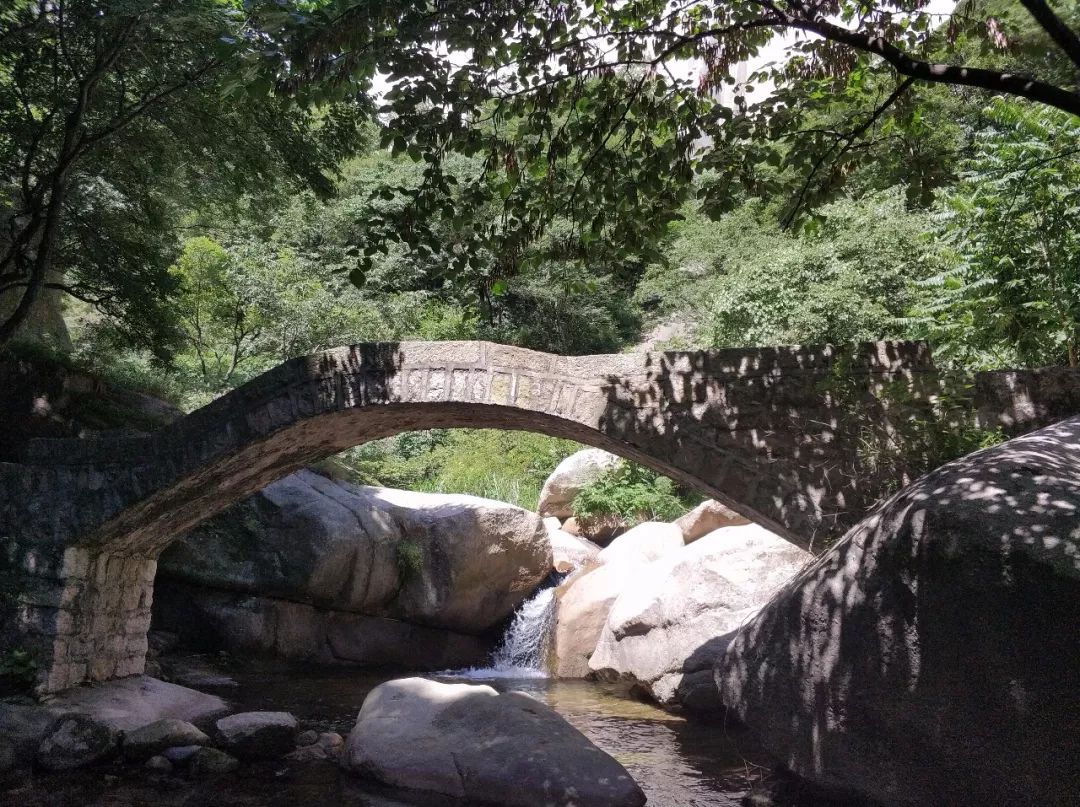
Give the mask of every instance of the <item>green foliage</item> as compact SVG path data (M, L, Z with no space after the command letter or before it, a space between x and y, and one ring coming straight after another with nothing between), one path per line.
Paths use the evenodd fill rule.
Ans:
M407 539L402 539L396 546L396 560L400 578L406 582L420 575L423 570L425 561L423 545Z
M669 262L651 267L636 293L639 300L651 304L657 317L681 318L694 323L699 346L732 347L790 344L839 343L903 336L899 319L911 300L910 280L926 274L925 266L935 261L932 248L923 239L927 217L906 210L902 194L897 189L857 200L844 199L825 206L816 225L799 233L781 229L772 210L751 201L714 223L693 212L673 230Z
M355 482L443 493L465 493L515 504L535 511L543 483L561 460L582 447L575 443L534 433L483 429L443 429L424 432L410 432L388 439L362 445L341 455L338 464Z
M167 272L181 233L193 214L224 218L246 193L266 204L302 186L328 194L336 164L359 145L355 125L367 113L355 99L317 110L300 108L286 97L265 95L230 104L222 96L256 51L260 60L274 47L266 36L252 35L251 21L238 4L216 0L170 0L148 4L142 0L117 0L106 4L73 0L48 3L20 3L6 13L0 33L0 273L0 291L29 305L48 283L96 306L131 343L166 355L176 342L167 300L176 288ZM7 307L0 322L0 343L7 341L18 317L29 312Z
M694 502L692 495L680 492L672 480L640 465L625 461L606 471L598 478L579 492L572 503L575 517L587 521L594 521L605 517L614 516L629 524L648 520L671 521L682 515Z
M960 184L942 194L938 236L951 255L951 265L920 282L920 298L910 323L934 341L942 360L971 368L1065 364L1075 367L1080 363L1080 232L1076 226L1080 210L1080 125L1074 117L1022 103L996 99L984 112L984 127L976 134L974 155L964 162Z

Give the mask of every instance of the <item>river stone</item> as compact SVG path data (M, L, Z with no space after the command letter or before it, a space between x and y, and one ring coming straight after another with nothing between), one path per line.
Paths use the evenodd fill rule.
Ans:
M560 529L548 529L548 537L551 545L554 571L561 573L567 573L584 565L597 557L600 550L596 545L586 540L568 533Z
M295 743L298 747L311 746L318 742L319 736L318 732L309 729L304 731L297 735Z
M551 516L561 519L566 519L573 516L572 502L583 488L599 479L604 473L619 466L623 461L619 457L600 449L591 448L579 451L562 460L545 482L541 492L537 509L541 516Z
M239 760L227 753L211 747L201 747L189 758L188 765L191 776L198 778L228 773L237 770L240 765Z
M1080 794L1078 699L1080 681L1080 418L1075 418L948 463L892 497L787 586L736 636L717 671L725 704L795 773L822 786L849 790L890 805L1069 804Z
M36 761L39 766L49 771L64 771L84 766L106 759L116 751L119 743L119 732L99 722L83 716L73 715L60 720L57 726L42 742L38 749Z
M285 712L272 712L259 711L234 714L218 720L215 725L226 749L242 759L266 759L284 755L294 748L298 722L294 716Z
M473 496L404 491L339 483L309 471L302 471L272 483L261 492L208 521L169 547L159 560L158 575L164 580L182 581L206 590L277 599L333 612L361 614L468 634L483 634L501 624L539 584L551 568L551 548L540 516L515 506ZM184 614L173 620L158 607L155 615L163 626L185 630Z
M719 693L711 671L739 627L813 558L810 554L757 524L721 528L642 568L631 586L627 586L613 603L588 666L601 680L626 680L664 706L680 705L695 710L720 709Z
M676 524L661 522L644 522L632 528L616 538L598 554L598 558L603 563L618 561L651 562L681 549L684 545L682 530Z
M345 741L340 734L333 732L325 732L317 735L315 742L298 747L293 751L286 755L286 759L291 761L302 762L329 760L337 760Z
M622 767L547 706L522 693L499 693L486 685L448 684L417 678L390 681L375 688L366 698L340 760L348 769L393 786L446 794L470 803L530 807L537 805L575 805L579 807L638 807L646 802L642 791Z
M207 745L210 741L209 737L191 723L173 718L165 718L125 734L122 749L125 757L132 759L145 759L159 754L170 747Z
M638 570L644 564L625 561L617 561L594 568L586 567L571 576L556 590L556 621L554 639L554 674L560 678L582 678L589 674L589 660L594 651L612 605L625 588L633 581Z
M168 748L161 752L163 756L176 766L182 766L188 764L192 757L204 746L193 745Z
M705 500L683 516L676 520L675 524L680 528L685 543L689 544L723 527L744 525L751 524L748 519L716 501L712 500Z

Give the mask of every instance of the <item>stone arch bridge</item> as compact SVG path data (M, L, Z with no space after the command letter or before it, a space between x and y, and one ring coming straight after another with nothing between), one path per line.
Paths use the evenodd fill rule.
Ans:
M645 464L694 487L804 547L818 547L842 533L875 501L904 481L903 468L866 455L868 414L880 436L918 410L926 414L937 377L926 344L880 342L839 349L829 346L563 357L481 342L359 344L289 361L207 406L148 436L32 440L18 463L0 463L0 559L16 582L0 627L0 646L14 640L34 647L42 660L40 692L58 691L76 684L140 673L143 669L157 555L176 537L227 506L308 463L359 444L405 431L438 427L485 427L529 430L589 443Z

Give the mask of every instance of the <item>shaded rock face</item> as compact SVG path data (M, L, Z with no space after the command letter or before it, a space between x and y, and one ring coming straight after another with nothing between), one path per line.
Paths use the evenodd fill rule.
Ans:
M384 618L315 607L286 600L207 589L173 581L161 581L155 587L155 619L183 631L188 645L197 649L228 648L235 652L253 652L326 664L388 665L418 670L434 670L472 666L486 661L497 638L471 635ZM199 685L197 680L182 682ZM176 678L170 666L170 677Z
M818 784L855 791L888 804L1066 804L1080 793L1078 694L1080 690L1080 520L1080 418L1075 418L943 466L893 497L779 593L735 638L716 672L724 701L795 773Z
M605 680L628 679L663 706L681 704L694 711L720 708L719 692L711 671L739 627L762 607L774 593L812 559L812 555L756 524L721 528L659 560L642 567L613 603L589 662L589 669Z
M42 741L37 753L36 763L46 770L57 771L69 770L105 759L113 754L118 746L120 733L111 728L86 717L74 715L62 719L53 731Z
M323 652L324 647L344 644L334 638L338 624L357 614L383 621L351 620L349 632L377 624L384 635L393 621L469 635L485 634L498 626L534 590L551 568L552 556L546 530L537 515L510 505L469 496L415 493L337 483L306 470L279 481L176 542L161 557L158 576L164 581L267 600L252 607L237 596L227 608L220 596L207 594L206 616L221 621L223 638L242 631L250 634L240 647L260 646L303 657L325 655L349 661L349 653ZM183 623L183 618L172 621L159 605L160 624ZM236 628L239 611L247 611L245 628ZM197 606L202 598L187 589ZM314 655L305 642L319 647ZM230 619L219 617L231 608Z
M529 807L537 805L575 805L579 807L636 807L645 803L645 796L623 767L587 739L549 707L521 693L500 694L486 685L446 684L413 677L381 684L368 695L345 745L340 764L355 772L393 786L446 794L469 803Z
M596 480L607 471L618 466L622 461L619 457L600 449L587 449L577 452L563 459L544 483L537 508L540 515L568 519L573 515L572 505L575 498L582 489Z

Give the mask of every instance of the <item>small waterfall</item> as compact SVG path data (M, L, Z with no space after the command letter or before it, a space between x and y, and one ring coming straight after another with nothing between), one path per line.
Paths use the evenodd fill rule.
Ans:
M492 664L493 670L504 673L514 671L530 674L545 674L555 616L555 587L551 586L538 591L518 609L500 644L493 654Z

